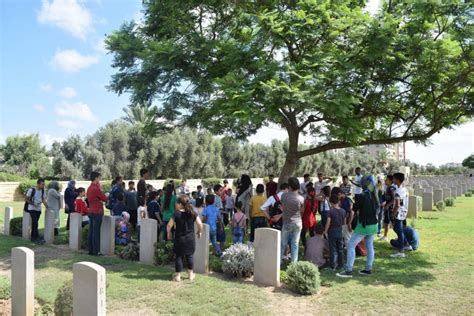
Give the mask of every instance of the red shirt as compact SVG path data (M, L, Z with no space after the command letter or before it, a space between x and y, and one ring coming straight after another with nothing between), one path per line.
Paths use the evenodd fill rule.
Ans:
M307 229L311 229L313 227L317 224L316 220L315 215L318 209L318 204L319 204L317 200L311 201L310 199L306 199L304 203L304 211L302 219L303 221L303 228Z
M86 204L82 198L77 198L75 201L75 211L80 214L82 215L86 215L88 214L88 210Z
M107 196L103 193L99 184L95 183L90 183L92 184L88 187L86 195L89 203L89 214L98 214L100 215L104 213L103 206L103 202L107 202Z

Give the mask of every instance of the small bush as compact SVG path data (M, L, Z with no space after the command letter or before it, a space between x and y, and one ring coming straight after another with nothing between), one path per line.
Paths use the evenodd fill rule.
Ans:
M16 217L10 220L10 235L15 236L22 236L22 225L23 217Z
M221 179L212 177L214 178L208 178L204 179L203 178L201 182L204 188L207 188L212 187L217 184L221 184L222 183Z
M139 245L138 245L134 243L129 243L128 245L123 248L119 255L122 259L133 261L138 261L139 259Z
M28 179L18 175L10 173L4 172L0 172L0 182L22 182L28 180Z
M454 198L450 197L448 199L447 197L444 201L446 206L449 207L453 207L454 205Z
M437 210L440 211L444 211L446 208L446 203L444 201L440 201L435 204Z
M222 262L222 269L224 273L233 277L248 277L253 274L254 262L254 250L253 245L249 244L243 244L239 243L231 246L225 250L221 258Z
M37 180L26 180L21 182L20 182L18 187L21 193L25 195L29 189L36 186L36 184ZM45 191L46 193L46 188Z
M159 241L161 242L155 243L154 264L157 265L164 265L173 263L175 259L175 255L173 249L173 243L169 241L167 242L163 241Z
M286 271L281 270L280 273L280 281L281 283L285 283L285 285L288 281L288 275Z
M9 280L5 277L1 276L3 277L0 277L0 300L5 300L10 298L11 296L11 286Z
M46 304L41 305L41 307L39 311L39 314L43 316L46 315L54 315L54 306L49 303L44 303ZM35 314L36 316L36 313Z
M54 304L54 314L57 316L70 316L73 312L72 308L73 304L73 285L72 280L68 280L58 289Z
M472 195L472 193L470 192L466 192L465 195L465 197L471 197Z
M81 249L88 250L88 241L89 225L85 225L87 226L82 227L81 236Z
M219 257L214 256L210 256L209 261L209 270L216 272L222 273L223 272L222 267L222 262Z
M111 181L112 180L108 180L106 181L101 181L101 187L103 192L106 193L110 192L112 188Z
M286 271L287 275L287 283L290 289L295 292L301 294L305 295L309 295L314 294L318 292L320 287L320 275L318 269L315 265L310 262L302 261L290 264Z

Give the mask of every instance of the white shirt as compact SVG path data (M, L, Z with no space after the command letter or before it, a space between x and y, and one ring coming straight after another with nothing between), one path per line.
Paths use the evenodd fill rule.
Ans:
M147 210L146 207L142 206L140 206L139 208L138 206L137 215L137 226L140 226L141 222L142 219L140 215L142 215L139 213L144 212L144 218L148 218Z
M301 195L305 195L307 192L306 187L309 182L309 181L305 182L304 182L300 184L300 193Z
M273 206L276 201L274 197L275 196L271 196L261 205L260 209L263 210L265 210ZM281 198L284 192L282 191L278 193L277 194L281 201Z
M358 194L362 194L363 191L361 186L354 186L353 191L355 195ZM356 175L354 178L354 182L360 185L362 180L363 176L361 173L360 175Z
M35 194L32 199L32 201L34 204L35 205L28 204L28 210L38 211L41 212L43 199L46 194L46 192L45 191L41 189L35 188ZM30 188L27 192L26 196L29 198L31 197L32 192L32 188ZM44 196L43 194L44 192Z
M398 210L397 217L398 220L405 220L408 212L408 194L407 189L403 186L399 187L395 185L396 189L395 197L396 199L400 199L400 206Z
M319 180L315 182L314 183L314 187L316 194L319 194L322 188L328 185L331 181L332 180L324 180L321 182L319 182Z

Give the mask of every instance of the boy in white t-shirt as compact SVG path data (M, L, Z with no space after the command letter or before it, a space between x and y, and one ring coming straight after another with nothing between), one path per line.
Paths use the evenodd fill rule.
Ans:
M137 222L136 226L138 235L138 243L140 243L140 227L142 219L148 218L146 202L146 199L142 197L140 197L138 202L139 206L137 210Z
M396 173L393 175L396 188L395 197L393 209L393 215L394 221L393 226L394 230L397 234L400 245L401 245L397 253L391 255L391 257L398 258L405 258L404 247L405 243L404 228L403 224L406 218L408 211L408 193L406 189L403 184L404 178L405 178L403 173Z

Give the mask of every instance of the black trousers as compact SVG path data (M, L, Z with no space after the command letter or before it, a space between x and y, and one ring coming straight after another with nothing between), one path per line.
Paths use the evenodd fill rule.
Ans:
M184 258L186 258L187 263L187 267L190 271L191 270L193 269L193 255L176 255L175 262L175 271L178 272L183 272Z
M330 256L330 265L332 269L336 268L336 263L339 268L343 266L343 262L344 258L343 253L343 239L342 235L337 234L333 235L332 236L330 231L329 233L328 240L329 244Z
M31 221L31 240L33 241L38 239L39 238L38 225L41 214L41 212L37 211L30 210L29 213L30 213Z

